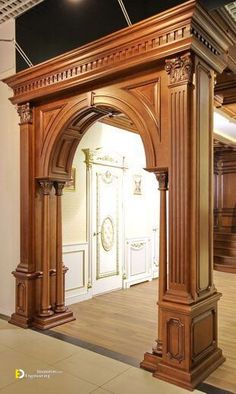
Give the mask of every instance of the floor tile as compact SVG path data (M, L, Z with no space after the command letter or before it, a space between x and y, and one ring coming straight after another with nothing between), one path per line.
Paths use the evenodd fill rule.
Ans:
M28 373L35 373L39 369L51 369L52 367L48 363L40 361L23 354L11 349L6 350L0 353L0 389L12 383L16 383L15 372L16 369L21 369Z
M23 344L27 343L32 340L36 340L39 334L31 330L17 329L13 329L10 327L6 327L8 328L1 329L0 332L0 344L5 345L13 349L21 344Z
M38 378L30 379L28 378L20 380L8 386L1 390L1 394L40 394L44 393L51 394L66 394L64 393L73 394L87 394L96 391L96 386L88 382L82 380L64 372L61 375L52 376L48 379ZM106 394L110 394L107 391Z
M143 370L131 367L131 368L118 376L109 382L102 386L103 389L109 390L115 394L155 394L159 393L178 394L189 393L189 391L180 388L157 379L153 378L152 374ZM194 393L200 393L199 391L195 390Z
M14 348L16 350L23 353L33 357L47 362L51 364L67 358L72 355L81 351L81 348L59 340L40 334L32 340L27 343L22 343Z
M126 364L120 362L86 350L83 350L77 354L72 356L61 362L54 364L59 368L63 369L72 374L85 380L98 385L102 385L121 373L130 368L130 366Z

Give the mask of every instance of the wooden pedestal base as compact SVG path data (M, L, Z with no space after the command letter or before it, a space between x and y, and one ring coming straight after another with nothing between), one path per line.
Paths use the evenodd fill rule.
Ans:
M162 358L160 357L159 357L153 353L146 352L144 355L144 359L140 364L140 368L141 368L153 373L157 370L157 365L161 362Z
M23 328L28 328L32 327L32 320L33 319L22 316L16 313L13 313L11 316L10 320L8 322L12 324L16 325Z
M164 301L160 303L162 310L162 341L163 345L162 350L162 358L160 362L155 364L158 366L154 372L154 377L158 378L177 385L186 389L192 390L220 365L225 361L221 350L217 345L217 303L221 296L221 293L214 293L209 297L191 305L180 305ZM151 368L154 368L155 363L155 359L146 357L147 361L143 364L148 367L151 363Z
M46 330L59 325L62 324L75 320L75 317L73 316L73 312L69 310L66 311L62 313L57 313L51 316L47 317L35 317L32 325L34 325L32 326L41 330Z
M217 368L225 361L225 359L222 354L222 349L216 349L211 356L208 356L206 360L202 362L197 366L189 373L186 371L180 370L169 365L165 365L163 361L158 364L156 372L152 375L157 378L179 386L191 391L195 389L197 385L201 383L205 379Z

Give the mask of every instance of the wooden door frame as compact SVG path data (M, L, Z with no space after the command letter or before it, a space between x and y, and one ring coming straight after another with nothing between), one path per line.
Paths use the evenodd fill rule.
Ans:
M217 303L220 297L214 286L212 278L212 201L211 197L212 165L212 127L214 72L221 73L227 65L227 53L234 43L234 35L229 25L227 34L220 26L226 26L226 21L212 17L194 0L190 1L95 42L17 74L4 80L13 90L12 104L17 104L20 117L21 153L21 260L13 274L16 280L16 310L11 319L11 323L24 327L32 326L44 329L73 320L73 314L65 306L64 278L66 270L62 263L61 196L65 182L69 179L74 153L82 136L91 125L106 114L123 113L131 120L140 134L144 145L148 170L156 174L161 192L159 317L157 346L152 353L146 353L141 367L154 372L154 376L191 390L224 361L221 350L217 347ZM169 186L169 242L167 246L166 193ZM167 247L169 248L169 274L167 277Z

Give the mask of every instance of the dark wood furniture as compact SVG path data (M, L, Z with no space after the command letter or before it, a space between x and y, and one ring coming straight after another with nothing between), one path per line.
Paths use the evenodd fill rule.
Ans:
M214 186L214 192L215 196L214 201L214 269L226 272L236 273L236 144L219 136L215 135L214 144L214 175L215 179Z
M14 273L16 281L16 309L11 318L11 322L22 327L32 326L44 329L72 320L74 315L64 306L64 277L66 270L62 262L61 225L61 195L64 183L70 178L73 156L82 136L93 123L107 116L125 115L140 133L146 153L147 170L156 174L161 192L161 269L158 307L159 321L157 347L152 353L146 353L141 366L154 372L154 376L192 390L225 360L217 343L217 304L221 296L215 288L212 277L213 245L212 167L213 163L212 134L213 96L215 73L222 73L228 64L228 54L236 39L232 29L221 30L225 23L219 14L211 16L195 1L191 0L179 6L95 42L5 79L6 83L13 89L12 103L17 104L20 117L21 151L21 259ZM167 245L166 200L167 186L169 190L168 241ZM169 274L167 278L167 255Z

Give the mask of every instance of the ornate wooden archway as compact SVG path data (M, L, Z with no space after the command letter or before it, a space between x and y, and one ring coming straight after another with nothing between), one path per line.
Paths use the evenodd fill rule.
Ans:
M141 366L153 372L155 376L189 389L193 388L224 361L221 350L217 347L217 305L220 295L214 287L212 275L212 135L213 92L215 72L221 73L227 65L227 53L233 43L229 32L222 33L220 15L215 21L195 1L191 0L182 5L74 51L17 74L4 80L14 91L12 102L17 105L20 116L21 148L21 260L14 273L16 280L16 310L11 319L12 323L25 327L34 326L44 329L73 319L73 314L64 306L64 276L66 271L62 263L61 218L61 195L65 181L69 178L73 155L82 135L91 124L107 114L123 113L133 121L142 138L146 153L148 171L156 173L161 193L161 229L159 311L159 324L157 346L152 353L146 353ZM167 245L166 192L169 185L169 232Z

